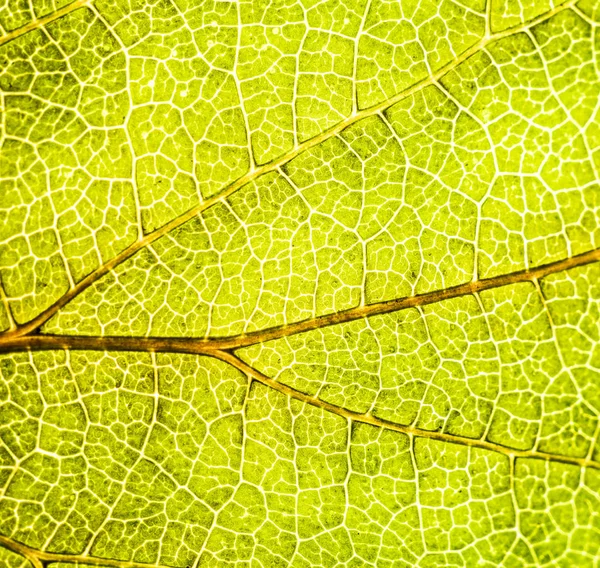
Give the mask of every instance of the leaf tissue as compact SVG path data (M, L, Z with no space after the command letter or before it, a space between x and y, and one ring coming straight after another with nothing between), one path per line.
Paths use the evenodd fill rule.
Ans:
M600 567L600 4L593 0L1 0L0 22L0 566L9 568L402 567Z

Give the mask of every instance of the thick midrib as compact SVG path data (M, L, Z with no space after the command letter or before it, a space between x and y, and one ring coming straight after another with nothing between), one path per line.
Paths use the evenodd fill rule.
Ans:
M275 171L302 153L335 136L351 125L363 119L380 113L416 92L441 80L443 76L458 66L490 43L528 29L548 19L575 4L577 0L568 0L542 15L528 22L485 37L443 67L434 74L416 83L407 89L378 104L360 111L321 133L321 134L298 145L288 153L264 165L249 172L212 197L132 244L115 257L98 268L78 283L54 303L32 320L0 334L0 338L22 336L38 329L70 301L102 277L139 251L216 204L225 200L242 187L262 175ZM45 20L50 21L57 18L49 15ZM11 34L19 35L17 30ZM64 8L71 8L75 3Z
M216 351L233 350L356 320L436 303L446 300L514 284L538 280L547 276L600 261L600 247L579 255L530 269L505 274L423 294L370 304L313 318L298 322L245 334L222 338L163 337L125 336L95 336L57 335L34 333L16 337L0 337L0 353L49 350L129 351L138 352L164 352L209 355Z
M590 459L573 457L533 450L517 450L481 439L477 439L418 428L399 424L367 414L361 414L308 395L266 376L231 353L223 351L214 351L212 356L230 364L251 378L279 392L302 402L349 419L353 421L391 430L419 438L424 438L501 453L512 458L521 458L534 459L555 462L596 469L600 469L600 463Z

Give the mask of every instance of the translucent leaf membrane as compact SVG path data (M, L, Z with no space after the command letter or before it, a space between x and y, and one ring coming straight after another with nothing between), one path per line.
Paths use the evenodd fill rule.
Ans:
M59 352L3 359L5 387L3 394L4 485L0 513L5 534L32 547L72 554L88 551L93 556L185 567L199 560L200 567L239 561L254 561L273 565L283 562L297 566L328 565L350 562L366 565L396 561L403 565L439 563L471 566L478 562L532 565L565 563L594 557L594 511L598 506L598 471L581 472L576 466L521 458L512 463L506 455L471 447L418 438L365 424L354 424L340 416L301 403L253 382L250 388L241 373L209 359L177 355L142 356Z
M365 118L285 164L282 169L261 176L120 266L115 273L89 289L48 324L47 331L69 333L75 320L86 333L171 335L227 335L291 322L368 303L444 288L477 278L491 277L557 260L598 247L600 194L596 171L597 119L592 90L599 85L592 61L585 69L585 87L576 90L569 77L572 62L591 57L591 28L576 14L566 11L533 28L533 34L518 34L495 42L448 73L438 85L424 88L375 117Z
M15 568L105 566L115 568L248 566L401 567L421 566L596 567L600 556L600 188L598 8L593 0L560 4L543 0L387 1L297 1L79 0L74 3L8 0L0 7L0 359L0 565ZM88 351L71 348L84 337Z
M395 196L412 209L422 226L420 247L453 278L468 278L477 254L482 276L597 245L597 104L598 76L594 66L592 25L579 13L564 9L544 22L492 42L457 66L462 52L475 43L464 30L454 33L442 27L416 40L414 56L409 35L395 29L406 24L416 33L440 20L446 28L463 24L451 11L467 8L420 4L416 12L407 5L372 4L365 16L341 5L326 18L317 14L334 8L323 3L307 10L308 29L300 5L261 12L251 4L218 2L200 9L160 1L147 10L110 4L79 8L0 47L4 64L0 85L4 93L6 115L2 153L6 209L12 211L2 236L5 246L0 261L17 321L26 322L60 297L66 290L131 245L141 233L151 232L198 204L247 172L253 160L257 165L290 152L298 141L317 135L354 112L348 104L331 118L310 127L310 137L295 130L306 121L299 112L307 103L312 121L323 113L317 96L311 83L309 103L299 92L305 79L310 81L345 80L358 99L371 82L386 90L356 109L382 102L430 76L443 64L424 61L431 52L448 68L439 85L421 90L387 111L387 132L373 119L362 121L353 128L393 139L378 151L372 167L405 163L404 193L396 190ZM332 156L352 152L330 135L322 147L297 158L285 168L297 173L287 180L309 194L301 170L319 156L327 175L318 189L334 200L345 182ZM386 84L385 54L377 65L362 60L361 44L377 40L388 55L392 39L405 42L397 50L424 67L422 73ZM351 191L333 219L346 215L345 227L357 230L355 217L365 207ZM447 218L452 213L471 223L468 229ZM359 157L338 156L345 163L363 160ZM429 273L426 280L437 286L440 279ZM473 17L483 7L473 6L466 11ZM411 67L395 63L390 73ZM432 21L420 13L429 10L436 15ZM432 37L448 38L427 47ZM347 238L366 240L364 232ZM380 57L371 46L368 57ZM401 146L389 155L391 143ZM329 98L336 90L325 86ZM434 204L419 196L425 192Z

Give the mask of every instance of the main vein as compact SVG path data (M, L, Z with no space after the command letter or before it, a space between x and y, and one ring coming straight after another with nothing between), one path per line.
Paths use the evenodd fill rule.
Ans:
M25 351L56 350L128 351L143 352L169 352L195 354L211 354L217 350L232 350L356 320L440 302L446 300L514 284L537 280L553 274L600 261L600 247L579 255L533 268L501 275L427 293L379 302L320 316L302 321L245 334L227 337L202 338L184 337L102 336L53 335L32 332L26 335L0 337L0 353Z
M428 86L435 84L445 75L492 42L518 33L547 20L558 13L574 5L577 0L569 0L533 20L484 37L435 73L397 94L373 106L359 111L318 135L299 144L286 154L250 171L210 198L135 242L109 261L99 267L71 288L53 304L32 320L0 334L0 338L23 336L39 328L70 301L102 277L139 251L216 204L225 200L242 187L260 176L277 170L302 153L337 135L356 122L384 111L395 104ZM59 16L52 15L45 19L51 21ZM17 31L11 33L16 36L22 34ZM78 0L82 5L89 0ZM75 5L75 3L68 5L65 9Z

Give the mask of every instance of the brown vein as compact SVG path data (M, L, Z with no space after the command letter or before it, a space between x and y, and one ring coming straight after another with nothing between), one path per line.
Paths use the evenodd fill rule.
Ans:
M53 13L41 18L33 20L27 24L8 33L0 38L0 46L13 40L29 32L42 27L84 6L93 0L76 0L73 2L65 6Z
M230 337L199 339L195 338L95 336L56 335L30 334L16 337L12 336L0 337L0 353L60 349L111 351L170 352L194 354L210 354L216 350L232 350L335 325L369 317L427 305L462 296L475 294L488 290L509 285L537 280L553 274L600 261L600 247L579 255L530 269L493 277L423 294L380 302L321 316L290 324Z
M5 536L0 536L0 546L20 555L26 559L36 568L40 568L49 563L57 562L78 565L98 566L116 568L171 568L167 566L158 564L153 564L131 561L124 561L94 557L45 552L33 548Z
M384 428L416 437L429 439L501 453L511 458L525 458L555 462L600 470L600 462L585 458L573 457L533 450L517 450L481 439L475 439L402 425L367 414L361 414L329 403L301 392L264 375L229 352L221 351L214 351L211 355L233 366L251 378L287 396L359 423L369 424L377 427Z
M135 242L111 260L98 268L74 286L53 304L31 321L17 326L16 329L3 332L0 336L22 336L39 328L71 300L103 276L142 249L216 204L225 200L242 187L262 175L276 170L289 162L300 154L337 135L351 125L365 118L383 112L396 103L410 96L416 92L439 81L445 75L492 42L521 32L548 19L575 4L575 0L569 0L529 22L484 37L434 74L388 99L378 104L360 111L321 133L321 134L298 145L289 152L256 169L252 170L209 199Z

